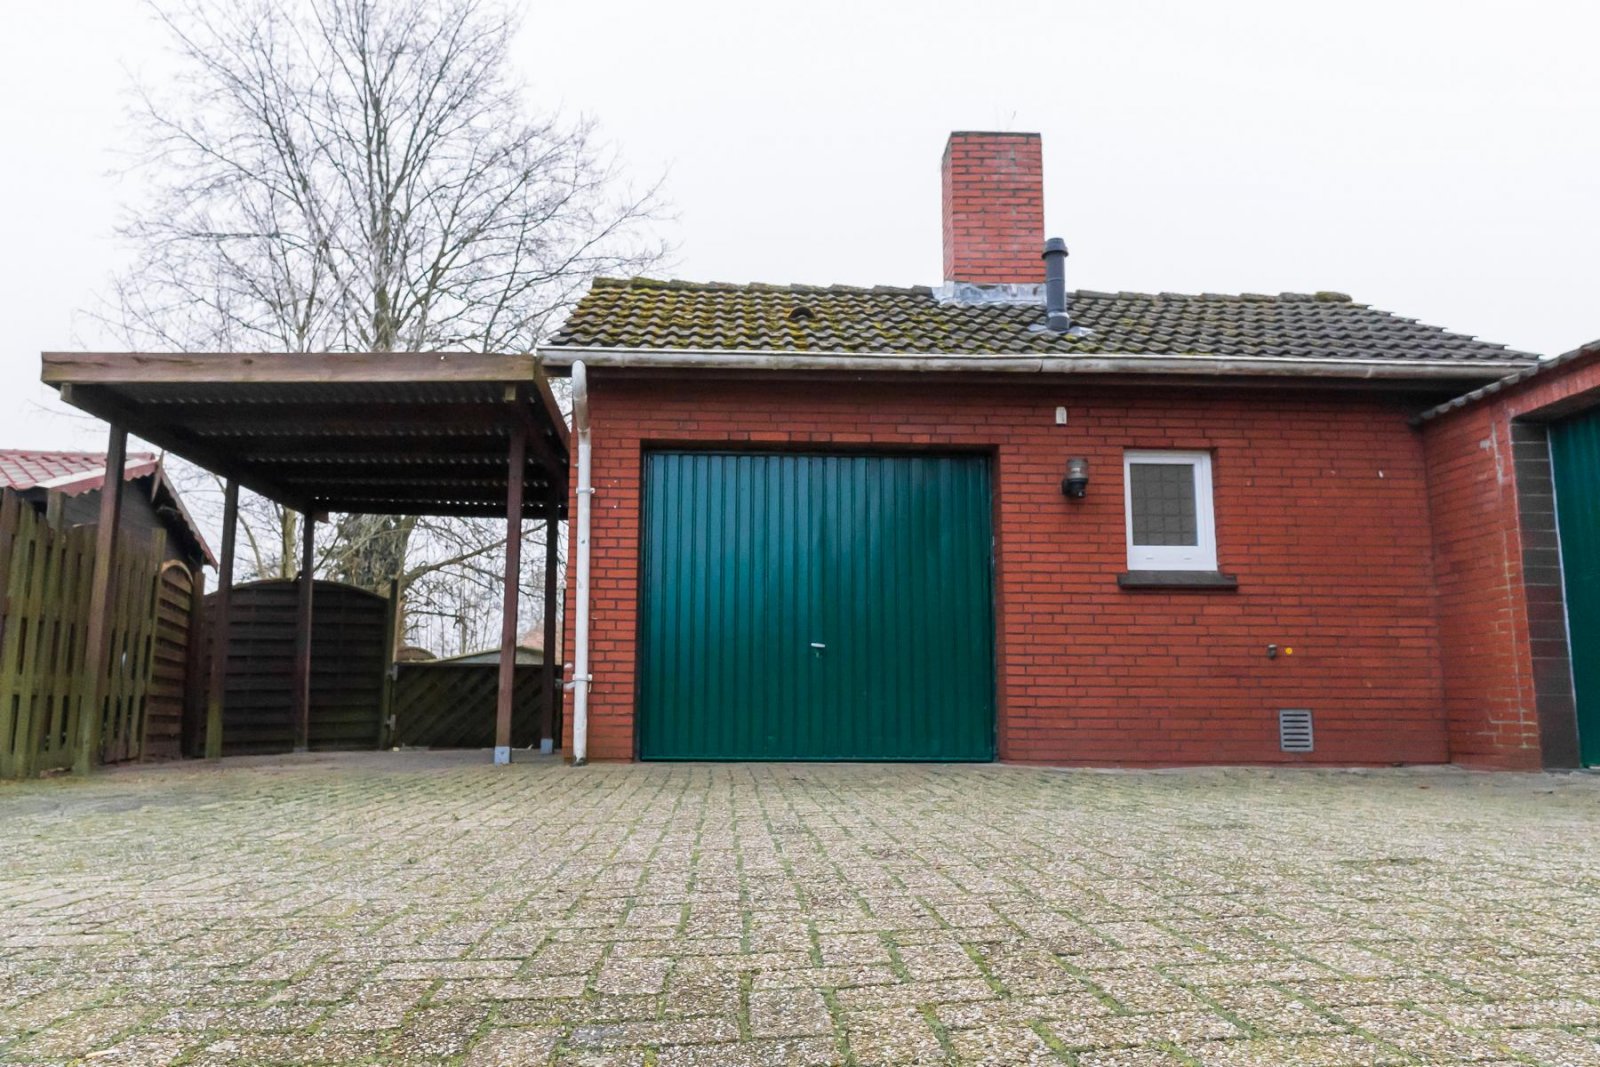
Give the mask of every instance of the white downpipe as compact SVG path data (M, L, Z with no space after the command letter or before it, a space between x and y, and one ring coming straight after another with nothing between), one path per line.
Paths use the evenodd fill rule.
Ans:
M573 765L579 767L587 762L588 699L591 682L589 662L589 609L591 498L594 491L591 484L591 445L586 366L581 359L571 365L574 427L577 438L578 478L575 538L576 599L574 667L572 682L573 694Z

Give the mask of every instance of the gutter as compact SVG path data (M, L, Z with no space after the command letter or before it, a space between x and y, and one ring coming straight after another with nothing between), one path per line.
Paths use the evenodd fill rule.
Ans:
M589 663L590 555L591 499L594 491L591 484L591 440L586 362L580 359L571 363L574 430L577 438L578 482L576 490L577 510L574 529L576 586L574 661L572 678L568 684L574 694L573 721L573 766L583 766L587 758L588 698L592 680Z
M817 371L1018 374L1202 374L1223 377L1250 376L1384 380L1495 380L1537 364L1527 360L1409 360L1305 357L1216 357L1163 354L1108 353L1082 356L1025 356L972 353L899 353L880 355L835 351L726 350L549 346L537 349L542 365L553 371L584 364L590 367L741 371Z

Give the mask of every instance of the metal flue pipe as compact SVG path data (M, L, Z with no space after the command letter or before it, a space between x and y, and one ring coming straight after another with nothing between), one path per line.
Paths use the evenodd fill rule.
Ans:
M1054 332L1065 332L1070 328L1071 322L1067 306L1065 276L1065 269L1068 250L1062 238L1048 238L1042 256L1045 263L1045 292L1048 329Z

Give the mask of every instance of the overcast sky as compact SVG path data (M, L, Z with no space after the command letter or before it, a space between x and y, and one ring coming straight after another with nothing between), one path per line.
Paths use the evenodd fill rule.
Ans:
M539 107L595 116L640 182L666 171L678 277L732 281L911 284L940 282L938 156L951 129L1020 129L1044 134L1047 227L1070 243L1069 283L1077 288L1194 291L1341 290L1378 307L1541 354L1561 353L1600 334L1600 4L1572 2L1172 3L1009 0L1005 3L607 1L532 5L515 57ZM135 0L5 3L0 30L0 447L103 447L91 423L68 416L37 381L40 350L107 345L85 316L122 254L109 235L120 209L136 191L113 174L124 140L127 72L158 82L167 68L160 36Z

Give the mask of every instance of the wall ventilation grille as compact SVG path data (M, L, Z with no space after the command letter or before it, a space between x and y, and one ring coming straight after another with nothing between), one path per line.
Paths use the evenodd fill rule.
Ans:
M1312 712L1308 709L1284 709L1279 711L1279 725L1280 747L1283 752L1308 753L1313 751L1313 725Z

